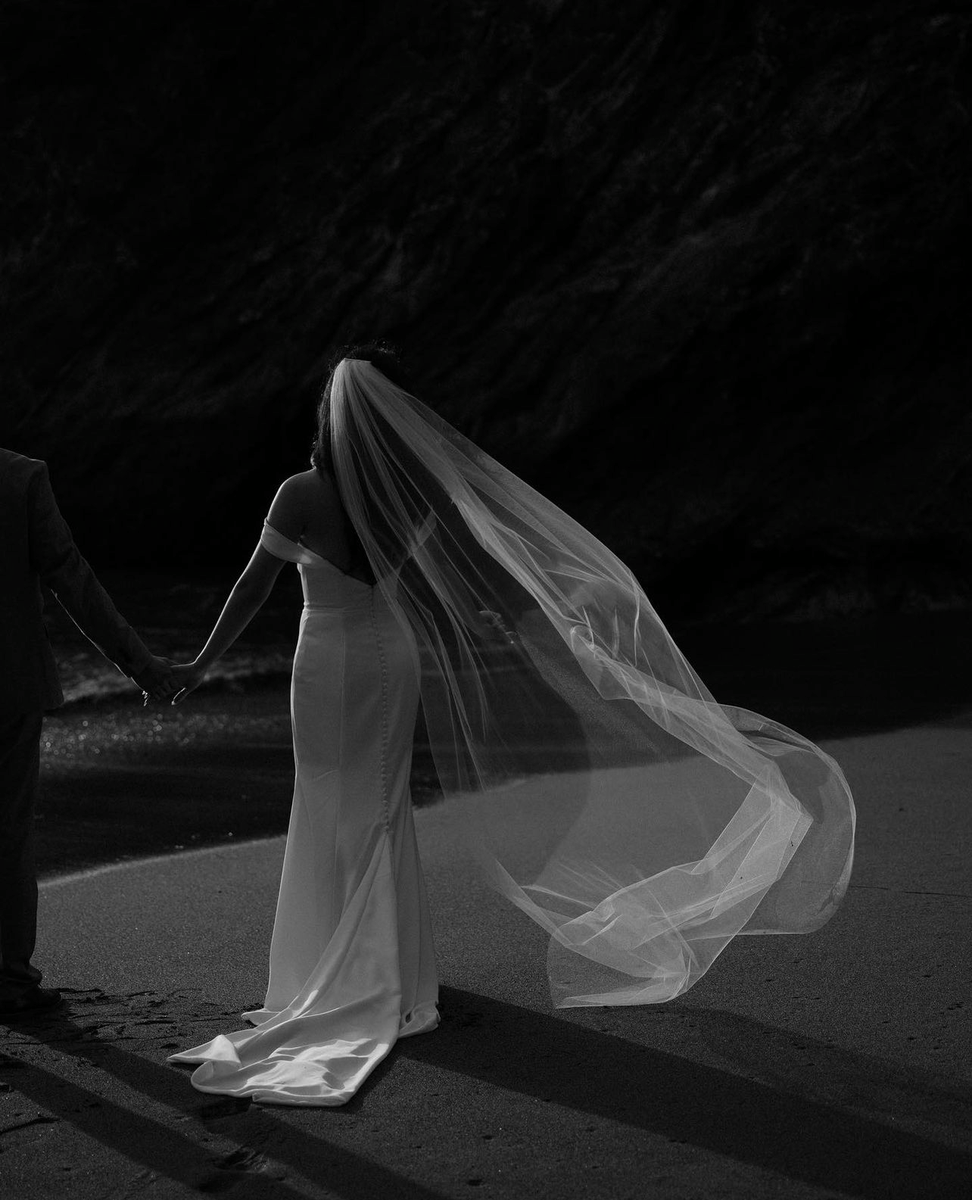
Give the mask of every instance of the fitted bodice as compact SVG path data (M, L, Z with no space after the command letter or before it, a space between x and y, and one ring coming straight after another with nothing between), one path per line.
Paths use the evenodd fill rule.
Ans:
M325 607L344 608L372 605L374 586L341 571L331 562L305 546L286 537L265 522L261 536L261 545L277 558L296 563L300 574L305 604Z

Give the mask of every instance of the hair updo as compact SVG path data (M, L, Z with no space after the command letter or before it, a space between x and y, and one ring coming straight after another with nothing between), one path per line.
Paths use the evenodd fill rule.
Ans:
M330 410L331 390L334 371L343 359L357 359L369 362L398 387L409 390L409 380L401 362L399 351L390 343L383 340L376 341L346 346L332 358L322 390L318 410L317 430L310 461L320 474L333 477L333 461L330 439L331 429Z

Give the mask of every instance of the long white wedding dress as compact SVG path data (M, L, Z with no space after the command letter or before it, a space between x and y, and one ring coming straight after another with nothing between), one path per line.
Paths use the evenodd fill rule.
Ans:
M373 588L266 525L261 542L272 555L299 564L305 602L293 669L292 710L296 782L270 954L270 977L264 1009L242 1014L255 1028L220 1035L203 1045L172 1055L169 1061L200 1064L191 1077L197 1090L294 1105L327 1106L345 1104L399 1038L429 1031L437 1026L437 980L428 905L412 820L409 784L412 744L419 694L419 660L414 638L400 614Z

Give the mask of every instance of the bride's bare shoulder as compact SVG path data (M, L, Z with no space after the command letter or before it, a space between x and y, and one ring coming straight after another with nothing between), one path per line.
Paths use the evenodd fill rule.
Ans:
M291 499L295 501L310 500L318 505L323 497L336 496L336 486L330 478L321 474L314 468L291 476L284 480L280 486L277 494Z

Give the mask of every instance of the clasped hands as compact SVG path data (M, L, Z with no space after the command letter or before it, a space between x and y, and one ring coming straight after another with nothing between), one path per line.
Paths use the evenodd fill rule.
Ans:
M197 688L204 678L205 670L194 663L178 664L167 658L153 655L151 661L142 671L132 677L137 686L141 687L143 694L143 706L150 701L170 701L174 704L180 703L190 693Z

